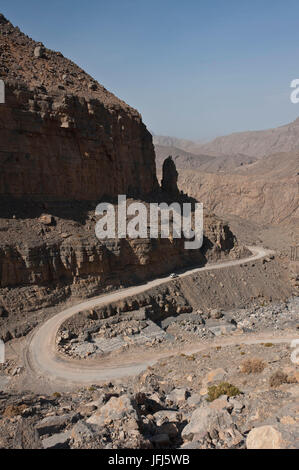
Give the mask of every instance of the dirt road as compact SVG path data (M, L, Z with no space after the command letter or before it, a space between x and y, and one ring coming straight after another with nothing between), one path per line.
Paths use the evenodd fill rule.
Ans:
M27 366L34 375L58 384L94 384L131 375L136 375L162 357L167 357L165 353L151 353L150 357L140 357L127 363L105 363L105 358L96 362L92 361L78 361L67 358L59 354L56 348L56 338L57 332L64 321L80 311L124 299L128 296L136 295L154 287L172 281L171 276L154 280L142 285L135 286L90 299L60 312L40 326L31 337L25 354ZM180 277L185 277L200 271L220 269L229 267L260 259L272 253L271 251L260 247L248 247L252 253L251 257L214 264L199 268L191 269L183 273ZM251 344L268 341L277 342L289 342L292 338L285 337L273 338L259 336L251 337L239 336L220 339L215 346L219 344L236 344L241 342ZM208 347L208 344L197 345L186 347L185 353L199 351Z

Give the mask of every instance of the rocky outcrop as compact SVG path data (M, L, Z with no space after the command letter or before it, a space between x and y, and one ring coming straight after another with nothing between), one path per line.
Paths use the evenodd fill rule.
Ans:
M163 165L162 174L162 180L161 184L162 186L162 190L169 194L170 195L176 197L178 196L179 192L177 184L178 178L178 173L176 169L176 166L172 158L172 156L170 156L164 161Z
M184 250L184 239L161 238L157 239L132 239L104 240L100 242L95 236L95 220L87 220L84 226L75 225L57 217L53 219L53 226L44 228L41 219L35 220L16 221L14 226L10 225L9 232L0 233L0 288L29 285L44 285L60 282L71 282L88 276L97 278L100 288L110 285L118 286L123 283L135 280L143 280L152 276L167 272L189 263L205 264L207 260L217 259L230 253L235 248L236 257L240 251L235 239L228 226L215 217L207 216L205 227L205 243L202 251ZM27 234L19 241L18 234Z

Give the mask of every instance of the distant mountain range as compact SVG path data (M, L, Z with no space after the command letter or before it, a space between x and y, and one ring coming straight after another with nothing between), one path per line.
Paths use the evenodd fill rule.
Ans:
M195 141L177 138L175 137L155 135L153 133L153 139L154 145L159 145L168 147L172 147L189 152L195 154L199 153L201 146L205 143L200 141Z
M193 142L169 137L154 136L158 176L160 176L162 163L167 156L172 155L179 172L179 188L195 198L217 214L223 216L230 214L242 217L260 224L294 224L298 226L299 210L299 118L293 122L279 128L262 131L252 131L237 133L215 139L208 143Z
M195 154L203 155L220 156L244 155L259 158L272 154L280 152L287 152L299 150L299 117L295 121L280 127L266 130L241 132L235 133L225 136L218 137L211 141L206 143L198 141L192 141L170 137L160 136L154 136L154 144L173 147Z

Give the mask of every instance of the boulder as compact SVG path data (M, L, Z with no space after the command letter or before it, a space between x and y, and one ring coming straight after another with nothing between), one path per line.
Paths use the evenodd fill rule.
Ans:
M179 389L174 389L171 393L167 395L166 400L169 403L174 404L178 404L184 402L186 402L185 401L187 397L187 389L185 388L177 388Z
M197 407L201 404L203 399L201 394L199 393L193 393L187 400L187 404L191 407Z
M80 421L72 428L71 433L71 437L74 441L76 443L80 443L92 439L94 435L94 433L91 428L88 424L82 421Z
M209 431L214 429L219 430L224 430L230 427L232 423L232 419L229 413L225 410L216 410L212 409L208 406L204 406L195 410L192 415L189 424L183 429L182 434L182 438L185 440L192 440L197 434L202 435Z
M52 436L42 440L42 444L44 449L64 449L68 448L68 444L70 440L70 432L64 432L66 433L55 434Z
M209 373L207 373L202 382L205 386L209 384L217 381L221 381L225 378L226 374L226 371L222 368L212 369Z
M225 410L231 408L232 410L232 405L229 404L227 400L228 399L223 396L217 399L216 399L209 404L209 407L214 410Z
M270 425L266 425L252 429L249 433L246 440L246 445L247 449L284 449L284 442L281 434L275 427Z
M172 410L163 410L156 412L153 416L153 417L158 427L159 426L160 426L166 422L170 422L177 423L181 421L182 415L180 412Z
M87 420L87 423L94 424L98 426L102 426L112 421L121 420L126 418L130 418L136 421L138 420L138 416L135 407L135 405L131 397L127 395L123 395L119 397L113 397L103 406Z
M45 48L41 45L37 46L36 46L34 50L34 57L37 58L41 58L43 57L45 52Z
M208 326L209 331L215 335L215 336L219 336L232 333L233 332L238 328L233 324L229 323L225 323L227 324L216 325Z
M36 429L41 437L42 435L57 433L67 426L69 423L74 422L78 419L74 414L67 414L65 415L57 416L53 416L47 417L43 419L36 425Z
M49 214L42 214L39 218L39 222L45 225L53 225L55 220L53 216Z

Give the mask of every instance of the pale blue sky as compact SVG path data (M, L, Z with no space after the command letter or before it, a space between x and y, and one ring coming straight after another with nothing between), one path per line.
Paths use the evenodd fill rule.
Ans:
M100 83L140 111L147 126L155 133L193 139L205 139L235 131L276 127L299 117L299 104L295 105L290 102L290 81L299 77L299 0L151 0L68 0L47 2L38 0L1 0L0 11L27 34L51 48L59 51L77 63L96 78Z

